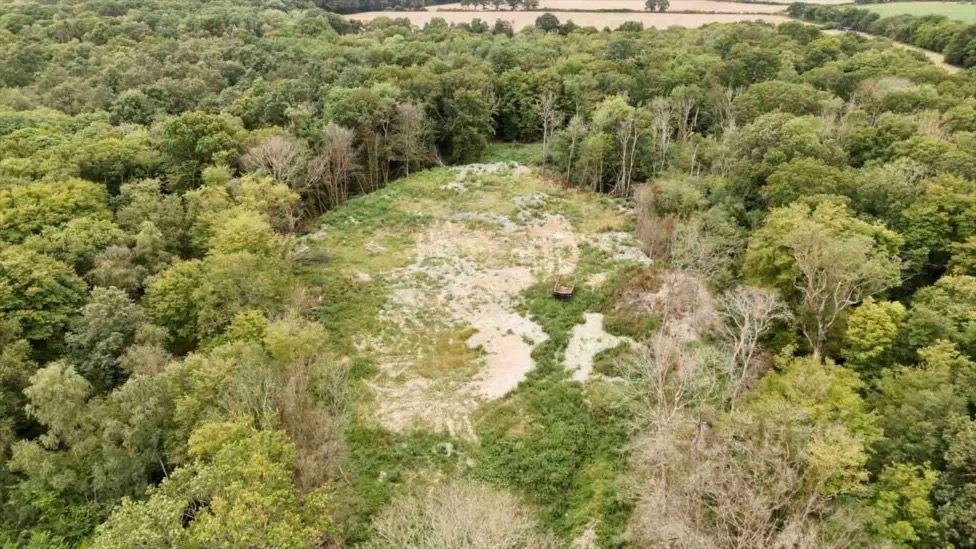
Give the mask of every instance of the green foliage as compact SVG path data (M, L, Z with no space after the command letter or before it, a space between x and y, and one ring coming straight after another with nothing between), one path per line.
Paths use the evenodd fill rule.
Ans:
M969 356L973 357L976 350L976 333L973 333L970 322L976 302L976 278L968 276L944 276L933 285L920 289L915 295L905 329L907 334L906 342L913 350L931 345L940 339L952 342Z
M973 53L973 43L976 38L976 27L951 19L961 19L972 23L972 12L962 4L955 5L951 3L931 4L920 2L899 2L891 5L879 4L868 9L861 9L850 7L825 7L813 4L797 3L791 5L788 11L790 15L811 20L833 23L853 30L882 35L896 40L913 44L919 47L944 53L947 63L963 67L970 67L976 64L976 57Z
M819 160L829 164L840 164L845 156L839 146L826 138L822 120L812 116L795 116L785 113L777 112L762 115L742 129L741 133L734 142L734 150L736 157L741 163L739 167L745 181L753 185L761 184L779 165L793 159L806 157ZM752 195L747 187L744 191L747 199Z
M976 506L976 485L973 481L971 472L976 464L976 421L962 417L956 417L951 420L945 457L947 467L937 491L936 498L943 506L940 512L940 523L947 533L945 537L953 543L964 545L976 532Z
M196 260L177 263L154 278L147 288L145 302L148 311L154 322L168 329L174 345L178 348L185 348L193 344L198 336L197 325L199 314L199 306L194 300L194 293L202 286L204 273L202 262Z
M127 347L133 343L135 335L145 321L145 316L141 308L133 302L125 292L116 288L95 288L88 303L81 310L81 316L74 323L66 339L68 355L74 363L76 371L87 379L97 392L110 389L119 383L127 373L120 368L120 357Z
M939 477L937 472L923 467L895 464L883 468L874 484L869 508L872 524L878 536L893 543L897 547L914 547L931 544L937 531L938 527L931 498L931 493Z
M183 189L195 186L200 182L201 172L204 166L216 162L228 163L235 158L241 146L242 132L239 122L223 116L216 116L201 112L191 111L182 114L164 123L159 138L160 149L165 159L169 176L175 187Z
M976 229L976 221L973 217L973 207L976 203L976 189L971 182L958 177L944 175L921 183L920 191L913 201L905 206L894 226L904 235L906 255L913 270L925 272L925 266L929 269L941 269L947 265L954 242L964 242Z
M781 370L766 375L725 420L725 428L740 435L751 433L758 437L764 432L781 439L810 479L806 489L817 491L821 496L840 497L860 494L868 478L867 465L871 445L882 437L882 431L859 393L862 386L856 373L830 362L824 363L812 357L781 360Z
M810 158L798 158L780 165L770 174L762 191L764 198L771 207L780 207L785 206L805 196L822 195L830 195L849 196L855 186L853 172L830 165L821 160Z
M963 356L948 342L942 341L919 351L921 362L918 366L901 368L887 373L878 380L876 386L877 393L870 398L878 415L879 425L885 430L886 438L878 442L878 455L884 462L921 464L930 463L941 468L947 438L945 434L955 417L965 417L976 395L976 364Z
M172 413L168 396L155 379L146 377L131 380L109 396L91 398L91 385L67 364L55 362L35 372L25 393L28 399L27 413L45 428L44 434L34 440L21 440L13 446L10 469L18 474L18 482L12 486L5 511L5 527L18 531L21 539L44 537L76 544L87 537L98 523L105 519L114 504L123 496L139 496L159 473L162 442L158 436L166 417Z
M570 332L586 312L602 312L609 332L644 340L671 318L648 314L644 297L658 291L652 269L627 269L595 288L581 282L607 270L608 254L580 240L577 293L568 303L551 299L551 279L527 289L521 306L550 336L534 350L535 370L515 392L478 410L476 443L433 432L390 433L369 424L368 382L380 370L362 335L400 336L381 319L390 298L389 272L410 265L414 230L431 224L441 210L514 215L560 214L587 234L630 229L611 201L539 185L547 207L526 210L508 200L536 181L489 177L477 183L506 189L489 202L474 189L458 192L448 168L416 174L410 186L390 182L436 162L511 161L542 166L547 177L628 197L637 183L654 182L656 219L639 218L637 227L665 245L654 267L699 270L717 287L734 286L742 276L780 289L801 313L800 330L820 357L843 357L850 369L807 357L785 361L753 383L712 433L785 448L786 470L802 478L799 492L818 501L810 530L834 528L838 510L864 510L855 519L883 542L906 546L968 546L976 536L974 468L972 294L976 148L972 75L948 75L916 53L849 34L826 35L809 25L750 23L658 30L627 23L617 31L595 32L543 13L534 28L515 34L507 23L412 27L403 20L348 21L334 14L390 6L417 9L423 1L183 0L131 6L124 2L4 2L0 22L0 546L329 546L368 543L373 519L386 503L445 479L475 475L526 497L566 543L592 525L598 546L627 545L631 434L615 382L572 383L561 369ZM850 7L793 6L791 12L942 51L953 64L973 65L973 28L941 18L878 18ZM552 99L557 126L542 160L542 146L490 143L491 138L528 141L542 137L542 95ZM610 373L622 347L598 355L597 369ZM348 426L347 374L360 404ZM815 297L822 287L846 289L835 302ZM745 468L761 487L769 470ZM710 334L691 346L718 349ZM888 290L891 301L863 299ZM373 200L340 201L370 191ZM737 453L729 472L749 460ZM798 336L784 328L777 342Z
M103 219L109 215L107 194L103 186L78 179L70 179L65 181L16 184L5 188L0 193L0 237L5 241L15 243L20 242L32 234L36 234L48 227L60 227L72 219L84 216Z
M793 302L800 313L804 333L815 352L821 352L835 323L844 313L846 308L860 300L897 284L901 265L896 255L901 243L899 235L880 224L859 219L840 201L829 197L814 204L796 202L789 206L773 210L762 227L751 236L744 260L744 275L756 282L778 288L786 298Z
M292 292L292 275L290 265L277 258L248 251L208 256L203 263L200 284L191 294L197 308L197 325L195 333L203 336L216 335L239 313L251 309L263 310L273 313L282 311Z
M10 246L0 249L0 310L4 317L18 324L25 338L39 343L48 340L57 341L86 298L86 285L68 266L48 256L20 247Z
M195 343L198 339L218 335L238 313L253 310L273 312L282 310L291 292L292 271L290 261L290 241L274 233L264 216L244 210L222 220L210 238L208 255L202 260L179 262L153 278L147 289L146 302L148 311L156 323L169 329L175 348L184 348Z
M84 273L93 267L96 256L102 251L111 246L121 244L126 234L111 220L88 216L72 218L62 226L48 226L38 235L28 237L23 244L26 247L51 256L74 267L77 272Z
M123 185L119 195L116 199L116 223L127 232L134 233L146 222L150 222L164 235L167 250L177 250L181 246L184 227L184 215L179 195L163 193L162 184L157 180L144 180Z
M282 432L257 430L243 423L208 423L195 430L189 441L190 463L177 469L149 494L148 500L139 503L128 498L98 530L93 542L93 547L129 547L133 545L242 546L307 547L316 540L324 540L335 530L330 516L333 503L323 490L300 494L293 485L292 472L295 462L294 448Z
M479 160L487 150L488 139L494 132L491 121L491 112L488 102L477 92L469 90L457 90L447 102L445 115L449 122L445 128L442 138L448 148L450 161L457 163L473 162Z
M818 114L831 96L808 85L791 83L778 80L772 80L753 84L735 99L733 107L737 121L744 124L749 123L760 115L772 112L786 112L798 115L811 115Z
M499 75L497 85L499 91L498 122L498 129L497 136L507 141L528 141L538 139L540 135L541 122L538 111L536 83L530 74L520 68L513 68Z
M876 301L869 297L848 316L844 342L843 354L846 360L846 365L857 371L866 379L876 378L883 370L894 365L900 332L908 315L906 308L899 302Z

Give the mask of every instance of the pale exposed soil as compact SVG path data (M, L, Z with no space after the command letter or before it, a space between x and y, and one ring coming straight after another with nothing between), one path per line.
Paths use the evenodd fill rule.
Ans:
M697 339L701 334L717 327L718 317L714 300L703 281L693 273L686 271L668 271L663 276L660 288L655 292L635 291L621 297L627 306L656 315L661 319L661 333L681 344L689 343Z
M430 313L453 324L471 327L476 331L466 342L469 347L483 350L483 360L473 378L448 381L450 391L464 396L463 408L472 409L478 399L499 398L515 388L533 366L531 354L534 347L549 337L537 324L516 311L516 296L547 274L548 265L559 265L568 272L574 268L578 253L572 229L562 217L553 217L522 224L512 222L500 223L491 230L469 227L461 222L448 221L429 228L418 240L415 262L392 278L399 281L384 315L400 319L405 330L413 328L405 321ZM402 427L415 418L400 407L403 400L433 401L430 394L413 394L413 387L421 387L429 393L432 388L427 384L415 385L386 402L395 408L389 411L383 402L379 403L380 414L391 427ZM458 400L449 395L435 400ZM426 417L431 411L421 409Z
M628 21L639 21L647 27L665 28L673 26L689 28L696 28L712 23L728 23L744 21L765 21L776 25L790 20L787 16L771 14L713 13L665 13L593 12L551 11L562 22L571 20L578 25L615 28ZM477 11L385 11L365 12L348 15L348 18L363 21L370 21L380 17L409 19L414 25L423 26L435 18L443 18L449 23L467 23L476 18L491 23L498 19L509 22L516 31L533 26L540 12L524 11Z
M442 219L421 229L415 237L410 264L381 276L390 281L389 295L379 317L390 329L381 334L364 334L360 347L378 358L381 374L368 383L375 393L375 417L388 428L402 430L417 426L447 430L459 436L473 436L469 414L484 402L502 397L514 389L535 366L530 353L549 337L541 327L518 310L520 295L533 284L575 271L583 242L600 248L616 261L647 261L626 232L582 234L563 215L547 210L547 194L529 189L504 203L510 213L495 211L457 211L444 214ZM566 353L568 365L582 381L592 368L593 357L603 349L617 345L618 340L602 331L602 315L587 316L587 322L577 327L574 346ZM488 164L459 167L441 188L471 199L489 198L478 180L482 177L512 177L513 184L528 173L526 167ZM410 346L415 342L422 347L433 334L462 334L464 347L448 346L432 354ZM428 359L438 364L423 364Z
M594 363L594 359L598 353L615 347L630 340L626 338L615 336L606 332L603 327L603 315L599 313L586 313L584 323L574 326L565 353L565 368L572 373L572 379L579 381L585 381L591 374Z

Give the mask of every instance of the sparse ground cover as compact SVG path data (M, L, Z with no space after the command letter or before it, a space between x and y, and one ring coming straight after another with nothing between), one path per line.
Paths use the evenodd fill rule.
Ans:
M640 21L645 27L666 28L673 26L691 28L696 28L712 23L728 23L744 21L763 21L773 24L778 24L791 20L787 17L774 14L728 13L664 13L551 11L562 22L572 20L576 25L587 26L616 28L629 21ZM435 18L441 18L450 23L467 23L477 18L491 23L499 19L509 22L515 31L533 26L540 12L534 11L475 11L382 11L358 13L347 16L351 19L367 22L382 17L391 18L408 18L414 25L423 26Z
M896 2L862 5L858 7L877 13L883 17L902 15L924 16L929 15L940 15L969 23L976 23L976 2L934 2L924 1L922 2Z
M534 366L531 354L538 345L556 336L535 320L522 302L538 294L547 301L556 276L563 276L577 283L577 303L590 292L602 292L617 271L646 262L626 230L629 224L624 205L604 196L568 190L550 184L522 164L500 162L424 172L327 214L320 229L304 238L303 246L311 256L325 249L328 261L307 267L306 278L324 289L320 318L349 353L367 357L372 367L365 383L374 399L375 418L388 429L399 430L420 426L471 438L473 431L470 415L483 402L499 398L512 391ZM604 351L610 339L600 337L603 316L591 318L582 348ZM588 364L593 356L580 358L574 367Z
M445 474L475 477L516 489L550 516L564 538L580 535L610 536L622 529L627 505L612 486L622 462L625 420L602 394L612 385L595 365L626 350L632 338L643 339L658 326L646 309L637 315L626 300L628 285L657 284L648 260L635 245L627 204L609 197L557 186L520 163L500 162L424 171L324 215L320 228L305 237L300 245L309 256L327 259L305 264L303 277L323 290L318 319L330 330L337 346L359 357L355 370L364 398L350 435L350 495L361 520L351 520L351 540L367 538L366 521L397 490L420 490ZM560 275L577 285L572 300L558 301L551 295L554 278ZM494 158L531 157L536 149L510 147L492 152Z

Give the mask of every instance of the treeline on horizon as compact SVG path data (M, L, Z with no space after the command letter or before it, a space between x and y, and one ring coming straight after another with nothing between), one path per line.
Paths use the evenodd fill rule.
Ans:
M428 6L453 3L457 0L314 0L314 5L326 11L342 14L349 14L370 11L413 11L422 10Z
M973 547L976 543L976 77L970 72L951 75L912 52L854 35L826 35L801 22L729 24L653 31L633 22L609 32L541 18L537 26L515 34L505 23L451 26L439 18L420 29L401 18L358 24L301 1L87 0L51 3L0 0L0 542L9 547L226 547L442 546L459 527L482 529L497 546L564 546L585 535L599 546L799 547ZM482 161L492 140L541 144L540 165L562 184L635 201L635 229L660 270L625 281L643 293L655 278L681 274L716 295L714 320L685 345L656 335L610 369L613 380L580 384L559 371L485 411L474 441L431 432L392 433L370 422L368 377L379 365L362 363L342 313L386 298L316 271L331 258L307 255L296 243L327 215L357 232L357 215L410 223L410 215L379 202L349 201L430 167ZM552 345L565 342L588 297L556 309L546 292L535 306L556 319ZM447 500L470 512L464 524L438 522ZM652 328L666 319L641 317L633 323Z
M841 29L848 29L887 37L893 40L943 54L947 63L965 68L976 66L976 25L938 15L915 16L911 15L897 15L883 18L877 13L864 9L847 6L834 6L800 3L792 3L786 11L790 16L811 21L834 24Z

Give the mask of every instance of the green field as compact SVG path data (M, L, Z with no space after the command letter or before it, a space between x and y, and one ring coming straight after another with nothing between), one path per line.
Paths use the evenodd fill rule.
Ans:
M970 23L976 23L976 3L972 2L892 2L883 4L874 4L858 6L878 13L883 17L906 14L915 16L934 15L941 15Z

